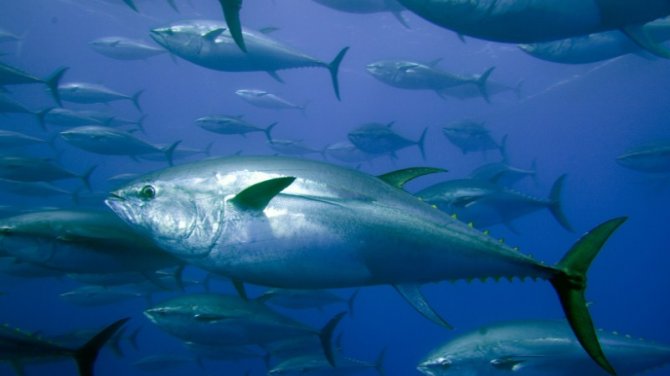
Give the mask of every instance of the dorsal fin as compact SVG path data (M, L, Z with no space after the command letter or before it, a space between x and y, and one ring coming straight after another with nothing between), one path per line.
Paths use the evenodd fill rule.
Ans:
M253 185L245 189L236 195L231 201L236 206L244 210L257 211L262 211L274 197L291 184L297 178L293 177L282 177L280 178L270 179Z
M408 168L394 171L378 176L378 178L389 184L403 190L405 184L412 180L425 175L442 172L447 172L447 170L439 168L423 167L411 167L413 168Z
M224 28L218 28L213 30L212 30L203 35L202 38L206 40L211 42L215 41L217 37L223 33L226 29Z

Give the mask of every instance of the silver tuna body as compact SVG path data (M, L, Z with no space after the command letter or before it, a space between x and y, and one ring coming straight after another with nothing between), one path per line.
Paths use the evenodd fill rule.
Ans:
M281 158L253 157L237 157L204 161L158 172L141 178L113 194L106 202L118 215L153 238L164 248L175 255L204 268L257 284L293 288L331 288L381 284L417 283L453 279L495 276L526 276L551 277L554 271L507 247L377 178L360 172L318 162ZM246 188L265 181L288 176L297 177L294 182L271 200L261 212L247 212L234 205L233 198ZM154 192L149 201L142 195Z
M548 375L552 376L597 375L608 375L602 370L597 368L588 357L573 335L568 324L563 321L545 321L535 320L501 323L484 327L462 335L433 350L417 367L422 374L429 376L467 375ZM598 335L604 349L617 371L617 375L635 375L670 363L670 347L639 339L600 330Z

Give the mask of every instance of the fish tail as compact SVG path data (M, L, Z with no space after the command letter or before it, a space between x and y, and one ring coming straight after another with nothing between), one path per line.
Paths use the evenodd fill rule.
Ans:
M133 0L123 0L124 3L133 10L138 13L139 13L139 11Z
M418 141L416 142L420 150L421 154L423 160L426 160L425 149L425 139L428 129L428 127L426 127L423 131Z
M144 114L137 120L136 124L138 128L142 133L146 135L146 130L144 126L144 123L148 115Z
M349 49L349 47L344 47L336 56L327 66L327 67L330 72L332 82L335 93L338 100L341 100L340 95L338 75L339 68L342 61L345 55Z
M549 198L550 202L549 209L552 214L562 227L571 232L575 232L573 228L567 219L563 211L562 206L561 194L563 189L564 183L566 176L567 175L563 174L555 181L552 187Z
M139 351L138 338L139 334L141 330L141 327L139 327L133 331L127 338L132 347L135 351Z
M334 331L338 324L341 320L346 314L346 312L341 312L332 317L328 322L322 329L319 334L319 338L321 342L324 353L325 356L331 366L336 367L334 353L332 343L332 338Z
M58 89L59 83L65 72L70 68L66 67L61 67L56 70L44 80L45 83L49 89L52 96L59 107L62 107L62 103L60 98L60 94Z
M167 147L163 150L165 154L167 162L168 162L169 166L173 166L174 164L174 152L179 144L183 141L182 140L178 140L172 144Z
M221 6L224 14L225 19L231 35L236 44L242 51L247 52L247 49L244 41L240 19L239 15L242 4L242 0L219 0Z
M495 68L495 66L489 68L477 79L476 83L481 94L487 103L490 103L490 98L488 92L487 81L491 74Z
M386 352L387 348L383 348L378 355L374 363L374 367L377 372L380 376L385 376L385 373L384 364Z
M105 344L130 318L125 318L112 323L101 331L80 348L74 351L74 357L77 363L80 376L93 376L94 372L94 364L100 350Z
M589 312L584 294L586 287L586 274L591 263L607 240L614 232L627 218L619 217L605 222L596 227L586 234L576 242L556 267L556 274L550 280L558 295L566 317L579 342L591 358L603 369L610 374L615 375L615 371L603 353Z
M139 100L140 96L144 93L144 90L138 90L131 98L131 99L135 107L142 113L143 113L143 111L140 105Z
M36 112L35 115L42 130L46 131L47 130L46 126L46 122L45 118L48 113L54 108L52 107L53 108L48 108Z
M99 166L95 165L94 165L90 167L80 176L80 178L89 192L91 192L92 188L90 182L90 178L94 170Z
M278 125L278 122L271 123L268 127L263 130L265 134L268 141L271 142L272 140L271 132L276 125Z

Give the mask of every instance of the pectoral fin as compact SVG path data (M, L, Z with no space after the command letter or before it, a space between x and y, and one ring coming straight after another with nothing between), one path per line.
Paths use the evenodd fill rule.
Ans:
M243 210L255 211L259 212L264 210L265 208L274 197L291 184L297 178L293 177L282 177L264 181L253 185L245 189L236 195L231 201L235 206Z
M402 284L398 285L393 285L398 292L415 310L428 319L439 325L452 330L454 327L444 320L428 303L420 290L420 285L416 284Z
M213 30L212 30L203 35L203 39L204 39L210 42L214 42L218 36L222 34L225 30L225 28L218 28Z
M543 355L533 355L529 356L506 356L494 359L489 362L494 368L506 371L518 371L522 369L527 361L533 358L539 358Z

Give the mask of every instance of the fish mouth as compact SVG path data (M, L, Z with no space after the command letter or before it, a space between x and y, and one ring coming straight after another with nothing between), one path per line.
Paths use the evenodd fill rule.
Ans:
M431 370L430 366L424 365L418 365L416 369L421 373L427 376L437 376L437 374Z

